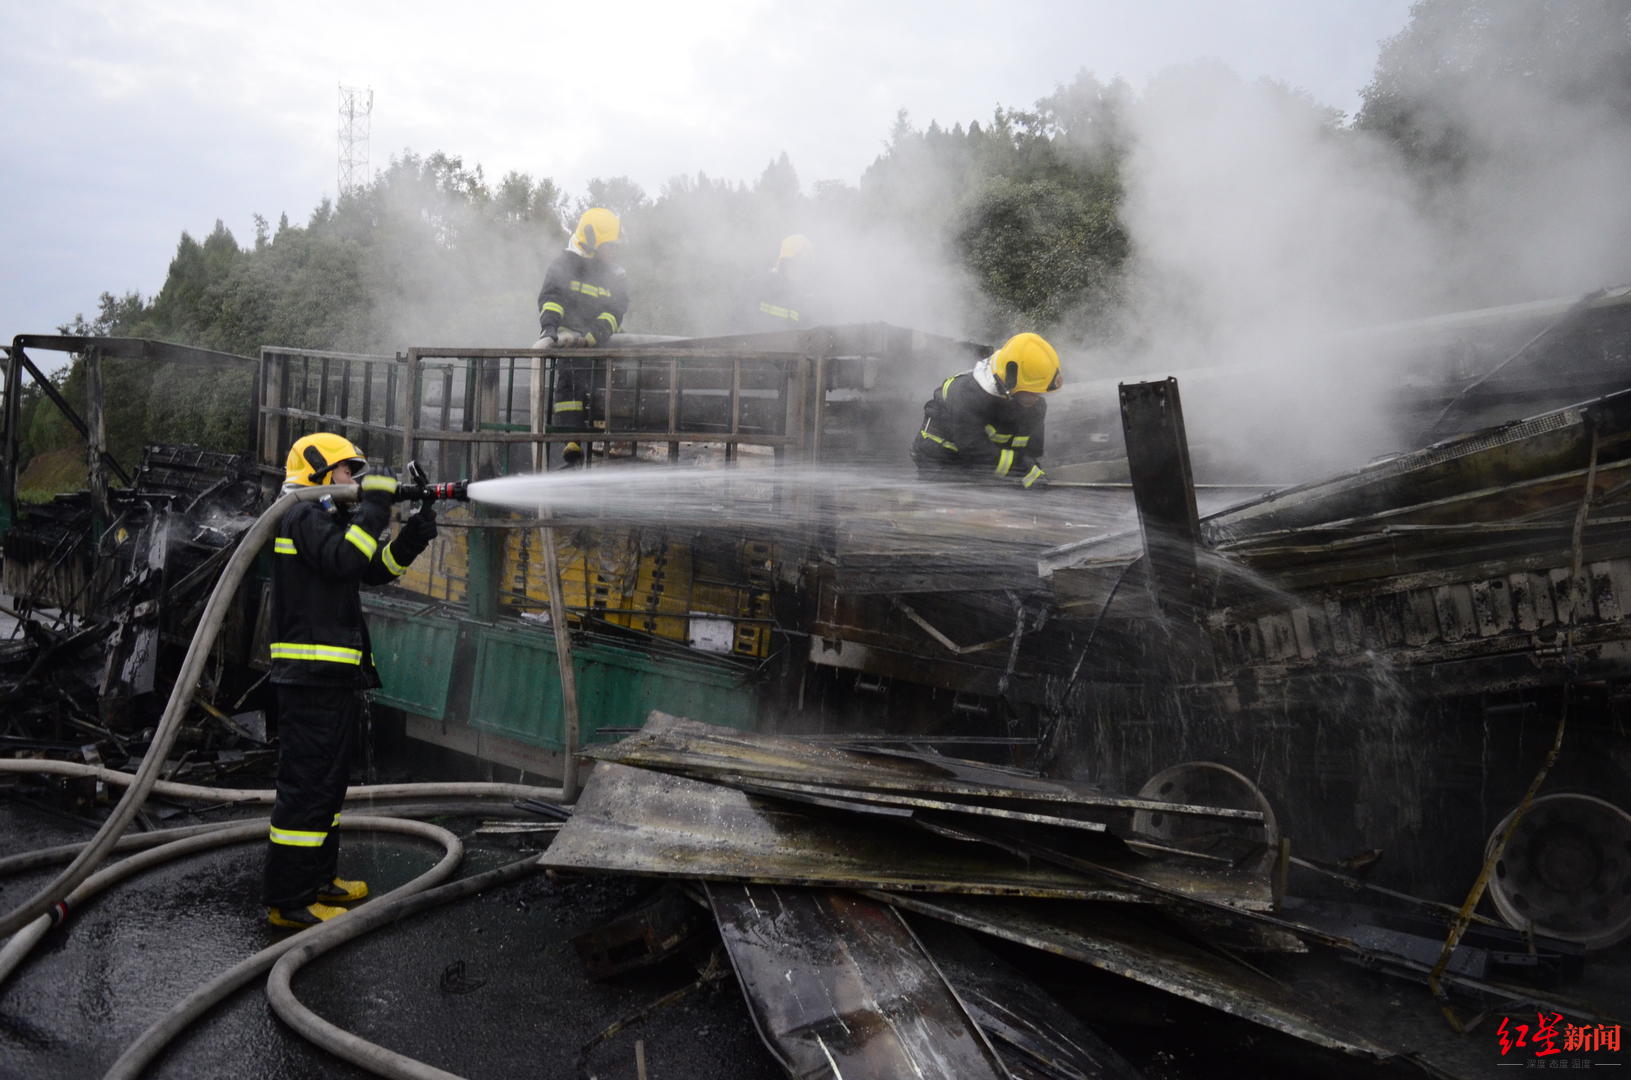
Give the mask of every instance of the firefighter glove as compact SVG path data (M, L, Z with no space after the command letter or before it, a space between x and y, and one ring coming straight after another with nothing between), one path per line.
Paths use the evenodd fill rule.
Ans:
M556 345L560 348L574 348L582 344L582 337L574 331L563 328L557 332Z
M554 336L546 333L538 337L532 345L531 348L535 350L548 350L554 348L556 343Z
M421 550L437 536L438 531L433 509L427 507L407 519L403 524L401 530L401 537L405 544Z

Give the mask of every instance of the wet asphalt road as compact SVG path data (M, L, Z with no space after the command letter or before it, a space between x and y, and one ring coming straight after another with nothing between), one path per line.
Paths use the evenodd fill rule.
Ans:
M295 980L296 993L320 1016L392 1049L470 1077L635 1077L635 1039L643 1039L651 1077L781 1077L781 1072L759 1042L733 979L716 981L622 1030L593 1049L586 1073L577 1069L578 1050L598 1032L697 977L686 961L611 985L587 980L569 939L628 907L651 883L610 879L550 880L541 874L386 927L308 965ZM35 1080L99 1077L129 1042L195 985L276 939L262 923L258 894L262 848L249 844L216 850L150 872L103 894L47 938L0 992L0 1077ZM263 1077L267 1079L370 1076L305 1043L272 1014L258 982L240 992L188 1032L147 1075L170 1078ZM440 853L412 839L346 836L341 872L365 878L377 892L403 882L429 866ZM91 830L0 798L0 834L5 854L86 838ZM487 845L469 835L476 818L442 820L467 841L462 877L512 861L527 853L503 842ZM0 880L0 905L15 905L48 877L43 871ZM449 969L462 961L462 979Z
M733 976L727 975L632 1023L594 1048L580 1070L580 1049L607 1026L694 982L703 954L609 984L587 980L570 939L634 905L655 883L627 878L550 878L541 874L382 928L304 967L295 990L317 1014L378 1043L462 1076L538 1080L635 1077L635 1040L643 1040L651 1079L769 1080L784 1075L759 1041ZM148 872L100 896L47 937L0 992L0 1080L62 1080L101 1076L127 1044L196 985L277 938L263 923L258 895L262 848L256 843L220 849ZM1330 1056L1310 1058L1303 1044L1121 980L1015 947L1008 959L1027 960L1032 975L1154 1080L1243 1075L1278 1078L1420 1076L1412 1067L1377 1069ZM1317 956L1260 959L1268 970L1311 998L1337 1006L1357 1031L1429 1057L1444 1075L1469 1078L1503 1074L1491 1017L1466 1037L1449 1032L1424 989ZM146 1075L167 1078L360 1078L369 1075L311 1046L275 1018L257 981L191 1028ZM392 835L346 836L341 872L367 879L378 894L420 873L440 855L429 845ZM92 828L0 794L0 855L86 838ZM1630 943L1592 960L1588 983L1568 990L1621 1018L1631 1011ZM479 818L440 818L468 844L460 877L502 865L528 854L510 838L472 837ZM41 870L0 880L0 906L11 907L49 877Z

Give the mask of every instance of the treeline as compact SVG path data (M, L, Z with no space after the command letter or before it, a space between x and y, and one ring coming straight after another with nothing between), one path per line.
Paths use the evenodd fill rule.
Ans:
M1128 291L1138 284L1137 246L1122 213L1143 102L1127 85L1083 73L1029 109L998 109L986 123L919 126L897 115L881 154L854 185L827 180L806 188L784 154L750 184L701 175L677 177L651 195L626 178L596 179L576 198L549 179L513 172L495 182L454 155L403 153L363 189L320 204L303 224L257 218L254 236L243 242L221 224L200 240L184 233L157 295L104 293L94 314L60 328L64 333L147 337L251 356L264 344L389 355L412 345L525 346L536 332L535 295L544 270L583 207L603 204L624 215L632 304L626 327L632 332L689 335L733 332L743 281L770 264L781 236L798 231L814 237L828 321L886 321L993 341L1020 328L1045 330L1067 345L1124 334ZM1361 112L1350 120L1290 89L1270 87L1333 139L1367 137L1389 146L1419 183L1420 197L1455 213L1457 187L1503 133L1467 103L1491 86L1545 82L1548 94L1631 115L1631 32L1621 0L1419 0L1404 31L1385 45ZM191 441L222 449L239 446L246 375L112 363L106 373L110 449L129 462L146 441ZM41 453L74 445L74 433L35 393L25 403L24 452ZM76 363L57 376L70 401L83 401L82 373ZM1201 162L1223 185L1231 182L1229 161Z

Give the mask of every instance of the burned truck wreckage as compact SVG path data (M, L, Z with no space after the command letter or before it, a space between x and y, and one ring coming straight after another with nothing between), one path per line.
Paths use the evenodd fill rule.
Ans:
M230 811L270 781L278 726L262 683L268 665L265 572L237 586L196 685L177 686L195 630L232 553L276 497L288 445L313 430L341 432L383 469L470 481L470 503L442 504L440 536L394 587L364 595L382 687L371 695L377 773L547 783L482 827L548 841L520 874L548 872L553 905L596 894L566 966L592 983L694 963L696 980L659 1000L696 1002L735 976L734 1025L757 1032L762 1062L734 1064L738 1076L1173 1077L1210 1074L1479 1076L1562 1052L1576 1063L1620 1065L1619 1021L1631 1006L1631 513L1631 287L1351 334L1330 347L1354 358L1387 423L1354 442L1366 462L1292 485L1245 462L1212 388L1264 374L1211 369L1067 384L1050 406L1048 491L921 483L903 466L927 386L983 354L984 347L878 323L716 339L617 338L618 348L578 350L593 371L586 467L559 470L560 446L584 435L550 429L553 356L531 350L416 348L388 357L266 347L253 359L127 339L17 337L8 352L0 500L8 640L0 643L6 781L18 801L96 815L157 745L164 782L139 821L197 818L179 784L217 786ZM241 453L154 444L128 473L106 453L95 377L84 416L58 398L87 443L88 491L20 502L17 398L52 349L100 363L240 366L254 377ZM654 1021L649 1009L628 1025L583 1020L582 1052L546 1075L635 1075L608 1047ZM306 1035L285 969L305 947L278 959L267 992L279 1017ZM394 1073L336 1037L315 1042L362 1069ZM392 1031L388 1015L367 1026L382 1043L447 1048ZM387 896L303 938L330 932L398 901ZM173 747L160 739L170 711L183 717Z

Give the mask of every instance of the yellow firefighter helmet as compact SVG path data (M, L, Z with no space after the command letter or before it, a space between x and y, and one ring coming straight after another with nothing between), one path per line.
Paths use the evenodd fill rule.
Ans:
M781 243L778 258L778 263L786 260L798 258L808 254L811 249L811 244L807 237L801 234L795 234L786 237Z
M352 443L344 437L333 433L319 432L301 438L292 445L286 460L285 485L312 486L330 483L332 470L341 463L351 463L353 477L359 477L367 471L367 464L362 452Z
M992 360L992 370L998 381L1009 392L1045 393L1058 389L1062 383L1059 357L1053 346L1038 334L1027 332L1013 336L997 351Z
M586 254L593 254L601 245L621 243L621 226L619 216L609 209L597 207L586 210L581 216L573 236L573 241L579 250Z

